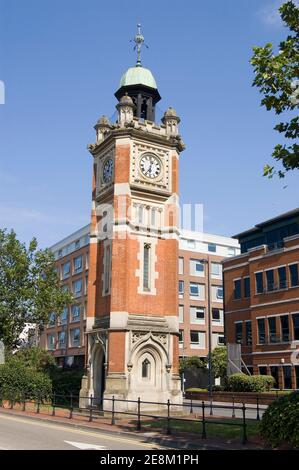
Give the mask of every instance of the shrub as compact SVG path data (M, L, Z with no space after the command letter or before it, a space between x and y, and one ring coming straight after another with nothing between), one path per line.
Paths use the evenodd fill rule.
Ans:
M261 434L267 444L273 447L276 447L284 443L286 443L297 449L299 448L299 392L297 391L279 398L269 405L263 415L260 427Z
M69 398L69 395L72 394L76 397L78 397L80 392L81 384L81 380L84 373L83 369L68 368L70 369L61 369L55 368L57 369L52 370L50 374L50 379L51 377L53 387L53 391L58 395L67 397L66 402ZM58 398L61 402L62 397Z
M213 385L212 387L212 391L217 392L223 391L224 389L224 387L220 385Z
M258 375L250 376L243 373L236 373L227 378L227 390L235 392L262 392L270 390L270 388L274 386L275 381L272 376Z
M50 397L52 390L52 386L50 378L44 373L35 371L34 369L26 367L26 366L13 358L12 358L7 362L0 366L0 391L1 399L20 401L26 396L27 399L39 399L44 400Z

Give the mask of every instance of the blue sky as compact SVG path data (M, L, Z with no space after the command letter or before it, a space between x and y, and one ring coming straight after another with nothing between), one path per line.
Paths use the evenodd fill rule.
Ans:
M263 164L269 162L273 146L280 141L280 136L272 129L278 117L260 107L260 94L251 85L253 74L249 61L252 45L262 45L270 41L277 45L287 34L276 12L281 2L274 0L189 0L115 1L89 0L0 0L0 78L5 84L5 105L0 105L0 226L15 229L20 239L26 241L35 235L43 248L89 222L91 202L91 158L85 146L94 141L94 122L103 114L114 115L116 102L114 95L123 72L135 63L135 54L129 41L134 36L137 22L141 22L146 42L150 47L143 52L143 65L150 68L155 76L162 99L159 105L158 115L172 105L181 117L180 132L186 145L180 164L181 203L204 203L204 230L212 233L232 235L261 221L298 206L298 172L289 175L283 180L269 180L261 176Z

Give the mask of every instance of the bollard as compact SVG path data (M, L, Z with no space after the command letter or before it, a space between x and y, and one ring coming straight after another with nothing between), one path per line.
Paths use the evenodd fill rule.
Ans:
M246 424L246 408L244 402L242 407L243 423L243 435L242 444L245 444L247 441Z
M213 403L211 398L210 401L210 415L213 415Z
M194 413L193 412L193 402L192 395L191 395L190 410L190 414Z
M36 412L38 415L40 412L40 395L38 395L37 403L37 407Z
M113 394L112 399L112 414L111 425L115 425L115 398Z
M138 408L137 410L138 414L137 427L137 431L141 431L141 423L140 408L140 397L138 397Z
M232 418L235 418L235 400L234 395L233 393L232 402Z
M257 394L257 418L256 416L257 421L260 421L259 406L259 397Z
M52 416L55 416L55 392L53 392L52 401Z
M203 400L202 403L202 439L206 439L206 431L205 414L205 404Z
M170 401L168 398L167 403L167 435L170 435L171 434L170 419Z
M93 418L92 414L93 398L92 393L90 396L90 402L89 417L89 422L92 422Z

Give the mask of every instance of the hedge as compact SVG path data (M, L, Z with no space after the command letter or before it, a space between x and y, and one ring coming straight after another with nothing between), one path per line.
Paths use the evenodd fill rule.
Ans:
M260 425L260 432L266 443L272 447L276 447L286 443L295 449L299 449L299 392L296 391L285 396L280 397L267 407L263 415Z
M241 373L236 373L227 378L227 390L235 392L262 392L270 390L275 384L275 380L272 376L264 375L255 375L251 376Z

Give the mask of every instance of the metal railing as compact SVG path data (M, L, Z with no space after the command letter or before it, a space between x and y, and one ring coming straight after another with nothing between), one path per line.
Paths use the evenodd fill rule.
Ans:
M251 408L244 403L238 404L234 399L231 405L216 404L211 401L207 404L204 400L197 402L191 398L190 403L171 403L169 399L165 402L159 402L143 401L139 396L137 400L129 400L112 397L110 398L102 398L91 395L87 396L80 396L80 400L85 400L86 404L84 408L80 407L78 395L68 394L70 395L53 394L49 397L38 397L34 399L27 396L26 393L16 395L14 391L2 393L0 389L0 406L7 408L4 404L5 402L12 411L18 403L20 410L26 412L29 402L33 407L33 411L37 414L41 414L45 405L49 408L49 411L52 416L57 416L57 409L67 410L66 418L73 419L75 415L85 417L88 422L93 422L103 417L104 412L109 417L111 426L116 425L116 421L121 416L131 416L135 417L135 427L137 431L141 431L146 422L141 421L144 418L162 421L167 435L170 435L174 431L176 422L187 423L200 423L200 434L202 439L206 439L208 435L207 427L211 424L215 425L238 426L241 430L241 440L244 445L247 441L247 421L252 419L245 415ZM226 420L215 419L211 418L215 409L231 410L231 416L221 416ZM256 420L260 421L260 414L259 401L257 396L256 409ZM145 406L148 408L150 405L154 411L141 409ZM236 411L240 412L240 420L236 420ZM183 416L174 415L180 410ZM193 417L185 417L189 415L193 415Z

